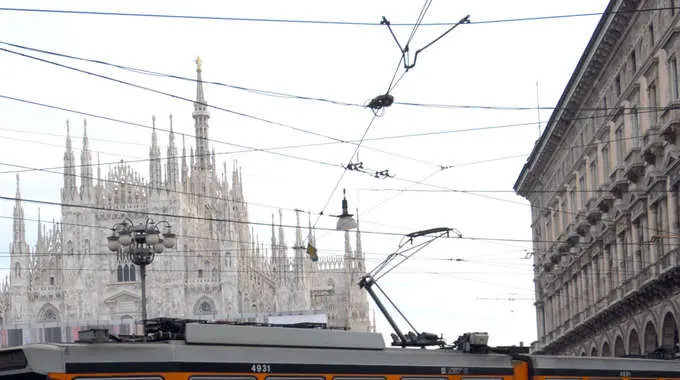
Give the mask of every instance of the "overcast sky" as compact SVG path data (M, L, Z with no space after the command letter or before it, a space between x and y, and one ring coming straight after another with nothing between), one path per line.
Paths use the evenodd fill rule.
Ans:
M355 160L374 170L388 170L396 178L378 179L366 174L347 171L324 214L339 213L343 187L352 209L359 207L368 270L397 248L399 238L369 233L378 231L404 233L440 226L457 228L465 239L438 240L381 281L381 286L420 330L441 334L449 341L468 331L488 331L493 345L529 343L536 339L531 260L522 259L531 250L530 211L526 201L512 193L512 187L538 136L537 111L459 109L393 105L373 122ZM175 75L194 77L196 55L203 60L203 79L238 86L364 104L386 90L401 54L385 26L323 25L25 13L0 11L0 41ZM536 107L538 81L541 106L555 106L599 18L592 16L550 20L462 25L423 52L392 93L395 101L431 104ZM326 138L212 109L209 133L219 164L237 159L242 170L251 221L268 223L281 207L285 223L294 223L294 209L310 210L314 216L321 211L344 169L317 163L347 164L356 146L340 144L280 150L308 161L259 152L226 154L238 149L225 143L261 148L331 142ZM155 114L158 128L168 129L168 114L173 113L175 131L193 136L192 103L108 81L0 51L0 94L148 125ZM0 1L0 7L43 8L234 17L379 22L383 16L395 24L415 22L423 1L240 1L236 2L182 1L51 2L47 1ZM0 195L14 197L16 164L40 169L62 165L66 119L70 119L76 159L80 157L83 116L0 98ZM204 91L209 104L343 140L360 140L373 115L369 109L296 99L278 98L207 84ZM454 22L468 14L473 21L604 11L606 0L540 1L434 0L423 22ZM102 163L149 158L150 130L88 117L88 134L95 159L98 151ZM25 52L58 62L194 99L195 83L145 75L84 62ZM36 171L21 174L22 197L59 202L62 176ZM341 254L342 234L318 231L317 238L321 256ZM10 246L12 202L0 201L0 247ZM445 31L446 26L421 26L410 45L412 52ZM59 208L41 207L43 221L59 217ZM412 191L397 193L388 189L437 190L443 187L472 193ZM402 45L407 40L412 27L393 28ZM26 219L37 219L38 205L25 203ZM0 248L0 270L5 272L9 264L7 248ZM317 227L334 228L336 220L322 216ZM443 133L370 141L377 137L422 134L430 131ZM28 221L29 241L34 245L37 222ZM269 241L270 228L256 228L260 241ZM148 162L134 164L148 179ZM389 333L387 322L378 314L378 328ZM159 132L164 157L168 133ZM543 122L551 116L548 109L539 115ZM511 124L525 125L493 129L485 128ZM288 243L294 238L293 230L287 230Z

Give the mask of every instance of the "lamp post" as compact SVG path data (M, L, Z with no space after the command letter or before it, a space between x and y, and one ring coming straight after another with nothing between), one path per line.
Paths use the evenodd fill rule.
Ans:
M146 327L145 323L147 318L146 307L146 266L152 263L156 254L162 253L165 248L172 249L175 245L176 236L171 230L171 225L166 221L155 222L154 220L147 217L145 221L139 224L135 224L130 219L126 218L120 223L115 224L112 228L112 235L107 238L108 242L108 247L111 251L116 252L127 249L126 255L132 263L140 267L141 287L141 304L144 336L146 336ZM166 232L161 234L159 227L162 223L166 225Z

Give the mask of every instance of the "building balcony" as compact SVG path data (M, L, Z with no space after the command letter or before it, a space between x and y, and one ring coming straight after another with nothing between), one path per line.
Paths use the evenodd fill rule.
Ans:
M614 196L609 192L610 190L608 185L604 185L599 188L602 190L595 204L598 209L599 209L601 213L608 213L613 205L614 200Z
M577 214L576 231L577 232L579 236L584 237L589 233L591 224L587 218L587 213L582 211Z
M645 160L642 157L642 153L641 148L635 146L629 153L626 158L624 162L625 167L624 172L624 177L632 183L637 183L644 175Z
M662 156L663 152L663 141L660 135L660 131L658 126L653 126L646 131L643 141L642 157L645 161L647 163L651 165L655 164L657 158Z
M586 206L587 210L585 214L585 217L589 224L594 226L599 222L602 214L602 212L598 206L598 200L594 198L589 200Z
M567 228L566 236L565 240L569 247L570 248L575 246L579 241L581 237L577 232L575 223L570 223Z
M677 100L667 106L661 116L663 121L662 126L660 132L663 139L667 142L672 143L676 143L677 136L680 129L680 101Z
M611 180L609 188L610 193L617 199L621 198L623 193L628 190L628 180L624 174L626 169L622 166L618 166L610 175Z

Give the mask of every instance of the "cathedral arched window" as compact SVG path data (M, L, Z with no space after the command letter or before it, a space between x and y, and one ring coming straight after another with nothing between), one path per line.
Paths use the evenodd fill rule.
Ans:
M123 281L126 282L130 280L130 278L129 273L130 275L129 268L129 267L126 263L123 268Z
M118 265L117 268L117 281L119 282L123 282L123 269L122 265Z
M73 254L73 244L71 240L70 239L67 243L67 252L70 256L71 255Z
M21 275L21 270L20 265L17 261L17 263L15 263L15 275L18 277L22 276Z
M232 263L231 258L231 252L226 252L225 257L225 264L227 267L231 267Z
M50 304L45 304L41 309L38 315L39 315L39 321L57 321L58 319L58 311L55 307Z
M202 297L196 304L194 308L194 313L197 314L213 314L216 312L216 308L214 303L210 298L206 297Z
M129 281L133 282L136 281L136 267L134 264L130 264L129 269Z
M52 275L49 279L49 283L51 286L55 285L55 279Z
M202 278L203 276L203 271L202 269L198 269L197 276L198 274L198 278Z

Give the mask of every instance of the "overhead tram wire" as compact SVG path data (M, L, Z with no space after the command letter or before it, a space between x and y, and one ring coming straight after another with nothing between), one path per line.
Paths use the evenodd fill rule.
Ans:
M381 23L371 22L340 20L325 20L270 18L236 17L198 15L165 14L157 13L125 12L74 10L35 8L0 7L0 12L33 13L46 13L72 15L101 16L114 16L140 18L151 18L191 20L235 22L260 23L297 24L328 26L375 27L380 27ZM655 11L680 9L680 7L655 7L644 9L635 9L604 12L593 12L525 17L494 19L474 21L470 22L471 25L480 25L537 21L602 16L612 14L656 12ZM452 26L457 22L430 22L420 24L421 27L444 26ZM392 23L393 26L402 27L415 26L415 23Z
M372 137L365 138L364 141L377 141L418 137L423 137L456 133L462 133L525 126L532 126L538 123L534 121L530 122L488 126L471 128L417 133L399 135ZM72 113L94 118L148 129L154 129L149 125L143 124L73 109L0 94L0 98L45 108L58 110L63 112ZM339 142L327 142L293 145L265 148L256 148L218 140L210 138L209 142L242 148L243 150L227 152L219 152L215 155L246 153L251 152L267 152L277 150L292 149L339 144ZM297 159L309 162L314 162L314 160L298 157L286 155L285 157ZM177 135L194 139L196 136L176 131ZM31 171L31 169L26 170L8 171L0 172L0 174L13 173ZM157 131L170 132L170 130L162 127L156 127ZM126 161L131 163L149 161L147 158L134 161ZM47 169L61 169L63 166L44 168ZM119 163L119 160L114 162L102 163L102 165ZM342 166L322 162L321 164L325 165ZM190 157L188 156L178 155L177 158ZM72 167L80 167L84 165L72 165ZM89 165L92 166L97 165L95 162ZM360 140L352 140L352 142L357 142Z
M35 60L88 75L122 84L150 92L189 102L193 104L194 100L181 96L134 83L99 74L67 65L19 52L4 48L0 48L0 50L12 54ZM308 130L291 125L248 114L223 107L209 104L205 104L205 106L211 108L249 119L272 125L294 130L298 132L315 136L346 144L357 145L348 141L320 133ZM377 151L381 153L433 166L441 166L438 164L424 161L396 153L389 152L376 148L365 146L366 149Z
M59 206L102 211L111 211L132 214L138 214L148 216L154 216L187 220L213 221L216 222L229 222L237 224L253 225L271 227L271 223L245 221L223 218L212 218L164 213L121 209L99 206L76 204L70 204L62 202L57 202L24 198L20 198L5 196L0 196L0 200L11 201L19 201L32 204L40 204L52 206ZM487 241L502 242L522 242L531 243L535 242L544 243L559 243L562 241L554 240L545 240L523 239L496 237L470 236L445 236L441 239L452 240ZM361 230L361 234L403 237L404 232L380 231ZM280 227L292 229L297 228L297 225L283 224L279 224ZM336 231L335 229L319 227L315 230L324 231ZM671 233L666 231L658 231L661 233Z
M128 186L135 188L137 187L150 190L168 192L183 195L189 195L204 199L224 200L224 198L205 194L197 194L180 190L175 190L162 187L154 187L147 185L136 186L129 183ZM292 211L300 211L296 208L292 208L282 207L243 200L241 201L231 199L231 202L240 203L246 205L251 205L269 209ZM23 165L0 162L0 166L5 166L22 168L26 170L37 171L64 176L64 173L47 169L33 168ZM99 178L91 176L76 175L77 178L84 179L88 179L94 181L98 181L103 183L118 184L118 181L105 178ZM370 221L366 221L367 224L380 225L385 225L380 223ZM1 175L4 172L0 172Z
M534 106L517 106L458 104L422 103L403 101L394 101L392 105L399 105L426 108L453 109L473 109L507 111L533 111L537 109L542 110L562 110L585 111L616 111L618 107L586 107L575 109L567 107L543 106L538 107ZM145 69L137 68L125 65L117 64L105 61L81 57L42 49L34 48L18 44L2 41L0 41L1 44L35 52L76 60L104 65L142 74L182 80L197 83L197 79ZM244 91L257 94L274 97L322 102L342 106L359 108L364 109L365 105L337 100L299 95L227 84L220 82L203 80L202 84L210 84ZM638 107L639 110L662 110L662 107Z

